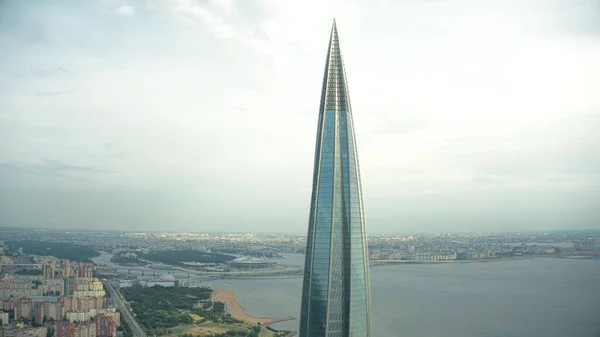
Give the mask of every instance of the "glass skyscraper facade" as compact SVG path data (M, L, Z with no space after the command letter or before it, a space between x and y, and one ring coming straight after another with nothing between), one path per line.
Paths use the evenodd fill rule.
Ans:
M356 143L349 95L335 20L334 20L329 43L320 104L309 221L299 334L300 337L370 337L370 292L368 252L362 194Z

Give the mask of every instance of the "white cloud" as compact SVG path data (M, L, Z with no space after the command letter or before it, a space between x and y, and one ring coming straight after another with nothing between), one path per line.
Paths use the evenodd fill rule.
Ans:
M135 14L135 7L131 5L127 4L123 4L119 6L114 10L114 14L126 16L130 16Z
M230 12L233 8L233 3L229 1L213 1L209 3L205 3L192 0L166 0L162 3L164 9L171 12L180 20L188 25L195 27L199 26L211 32L215 37L222 38L235 38L243 44L260 50L261 44L253 35L252 31L241 29L235 26L233 20L227 20L218 14L218 9L226 9L226 12Z
M211 3L217 7L227 12L229 12L235 9L235 4L233 0L211 0Z

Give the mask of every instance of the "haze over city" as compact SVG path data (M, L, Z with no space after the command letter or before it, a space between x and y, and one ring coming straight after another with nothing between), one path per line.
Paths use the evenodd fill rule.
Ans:
M306 232L316 127L325 51L332 16L338 19L351 93L369 232L516 231L600 228L600 136L600 62L600 5L595 1L356 1L300 2L268 1L59 1L30 2L0 1L0 226L192 231Z

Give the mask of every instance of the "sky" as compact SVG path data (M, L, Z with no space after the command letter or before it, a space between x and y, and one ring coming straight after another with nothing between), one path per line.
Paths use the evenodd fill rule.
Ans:
M32 1L0 0L0 226L45 228L306 233L320 93L331 24L336 19L350 89L360 161L368 232L522 231L565 229L600 229L600 5L594 0L445 0L295 1L261 0L236 1L154 0L55 0Z

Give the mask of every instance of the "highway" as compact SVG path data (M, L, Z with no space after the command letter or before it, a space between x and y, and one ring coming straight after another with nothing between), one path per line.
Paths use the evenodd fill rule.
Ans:
M104 281L103 283L121 314L121 317L125 319L128 325L131 329L135 337L146 337L147 335L135 319L132 313L126 305L125 302L126 302L122 295L119 291L114 289L112 285L108 281Z

